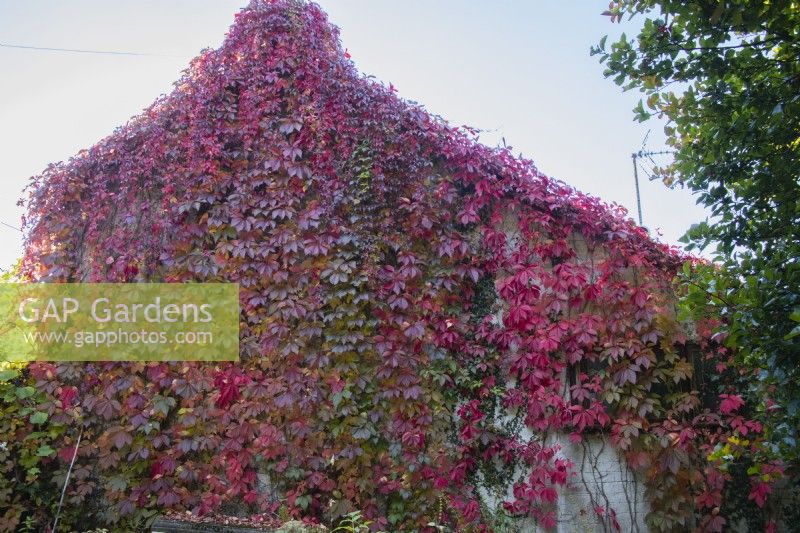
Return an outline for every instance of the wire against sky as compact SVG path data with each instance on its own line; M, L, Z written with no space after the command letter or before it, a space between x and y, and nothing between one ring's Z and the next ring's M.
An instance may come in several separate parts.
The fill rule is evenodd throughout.
M22 232L22 230L21 229L17 227L2 221L0 221L0 224L9 228L17 231Z
M96 50L74 49L64 48L42 47L4 43L0 43L0 47L9 48L43 51L50 51L74 53L109 55L138 56L161 57L166 57L177 58L182 56L160 54L118 51L108 51Z

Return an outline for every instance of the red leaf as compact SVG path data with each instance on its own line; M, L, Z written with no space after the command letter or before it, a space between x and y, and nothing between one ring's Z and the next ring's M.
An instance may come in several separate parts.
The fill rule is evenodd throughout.
M724 414L730 414L738 410L744 404L744 400L738 395L719 394L722 400L720 406L720 411Z
M758 481L760 482L756 482L748 496L748 499L754 501L758 507L763 507L769 494L773 493L772 492L772 487L767 483Z

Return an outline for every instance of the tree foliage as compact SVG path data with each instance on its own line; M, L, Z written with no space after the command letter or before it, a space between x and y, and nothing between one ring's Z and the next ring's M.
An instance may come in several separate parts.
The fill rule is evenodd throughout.
M689 249L716 248L716 262L686 274L686 310L696 315L714 307L725 319L715 337L734 350L739 365L755 373L749 388L760 409L776 453L792 461L798 461L797 430L800 426L800 171L800 8L796 2L784 0L766 2L743 0L708 1L626 0L612 2L607 14L613 19L645 17L640 33L607 46L605 38L592 50L608 66L605 74L627 90L636 88L646 95L633 112L641 122L654 116L666 118L667 143L675 150L674 162L656 170L668 185L680 183L696 193L698 203L710 208L711 219L692 226L683 238Z
M761 448L761 424L750 417L728 364L729 350L710 339L714 316L698 322L693 352L684 326L675 319L672 281L685 257L651 239L623 213L540 173L531 162L479 144L470 130L454 128L357 71L319 7L304 2L255 0L238 17L222 47L197 57L173 91L112 135L67 162L50 166L29 188L22 278L37 281L96 281L237 282L241 288L241 362L220 364L183 363L32 363L24 376L43 396L34 407L55 426L52 467L61 475L80 429L83 435L67 497L65 523L114 523L123 530L165 508L207 514L220 510L302 517L332 524L359 509L374 529L491 531L503 516L526 517L549 529L555 525L558 492L573 483L574 466L561 452L553 434L575 442L603 435L646 480L653 507L648 520L656 530L721 529L729 458L753 457ZM751 507L767 514L770 490L781 476L780 465L759 464L748 476ZM43 507L13 483L0 492L0 507L10 520L37 513ZM24 453L34 421L22 415L9 454ZM610 529L620 529L615 512L599 494L592 513ZM702 393L695 372L710 364L716 377Z

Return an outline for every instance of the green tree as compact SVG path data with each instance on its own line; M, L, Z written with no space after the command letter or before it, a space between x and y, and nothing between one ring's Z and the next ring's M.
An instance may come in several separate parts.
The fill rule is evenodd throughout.
M711 219L692 225L683 238L689 250L715 249L715 263L686 271L684 308L699 314L713 305L725 320L717 338L735 350L737 363L754 374L750 394L761 400L762 416L775 453L796 465L799 456L796 444L800 415L800 185L800 7L798 1L709 0L614 0L604 14L617 22L625 18L643 19L640 32L633 38L624 35L609 46L605 37L591 51L607 66L605 74L626 90L638 89L645 95L633 112L640 122L656 117L666 119L665 134L676 155L670 164L655 170L667 186L686 185L711 212Z

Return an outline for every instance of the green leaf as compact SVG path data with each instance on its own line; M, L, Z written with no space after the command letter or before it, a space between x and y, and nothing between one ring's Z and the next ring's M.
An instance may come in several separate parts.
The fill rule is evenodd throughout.
M31 415L29 419L31 423L36 424L42 424L46 422L49 416L45 413L40 411L37 411Z
M16 370L12 369L0 370L0 382L4 382L9 381L17 377L20 374Z
M790 333L784 336L784 340L790 340L800 335L800 326L797 326L792 329Z
M31 397L36 392L34 387L29 386L21 387L16 389L16 394L17 398L21 399L25 399Z
M40 457L47 457L53 455L55 455L56 451L48 445L46 444L45 444L40 446L37 450L36 455Z
M302 509L304 509L308 508L308 507L311 502L311 496L307 495L298 496L295 500L296 505Z
M122 491L126 489L128 484L125 478L121 476L115 476L109 479L108 485L111 490L118 491Z

